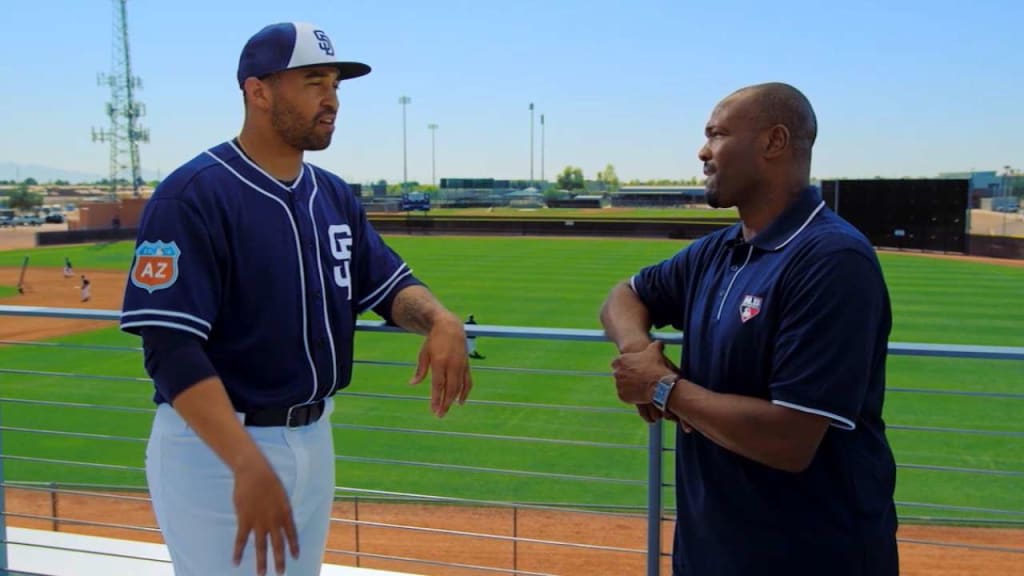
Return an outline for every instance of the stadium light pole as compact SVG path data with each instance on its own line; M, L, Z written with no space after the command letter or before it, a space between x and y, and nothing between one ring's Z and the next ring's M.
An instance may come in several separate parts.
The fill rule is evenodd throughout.
M402 106L402 117L403 139L403 173L402 190L406 190L407 180L407 151L406 128L406 105L412 102L408 96L401 96L399 102Z
M436 144L435 137L438 124L434 123L428 124L428 128L431 132L432 156L432 185L436 187Z
M540 116L541 138L541 169L540 173L542 182L545 182L545 115L542 113Z
M532 187L534 178L534 103L529 103L530 119L530 181Z
M1007 223L1013 179L1015 171L1011 166L1005 164L1002 189L1002 204L999 208L1003 216L1002 236L1007 236Z

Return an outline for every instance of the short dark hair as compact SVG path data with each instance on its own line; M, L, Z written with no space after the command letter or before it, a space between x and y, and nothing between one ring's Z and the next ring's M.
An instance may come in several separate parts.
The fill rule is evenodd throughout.
M770 82L751 86L741 89L736 93L747 93L753 100L758 122L765 128L780 124L786 126L790 133L790 140L795 153L808 159L817 135L817 122L815 113L809 100L802 92L789 84L778 82Z

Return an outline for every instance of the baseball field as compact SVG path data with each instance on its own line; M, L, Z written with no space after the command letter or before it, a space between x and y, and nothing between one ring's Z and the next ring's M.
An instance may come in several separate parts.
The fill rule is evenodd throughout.
M339 487L507 502L558 503L593 508L610 505L643 506L645 499L647 425L617 400L607 371L614 352L610 344L478 338L478 348L487 358L474 362L474 390L470 402L438 421L427 409L428 388L407 386L420 340L410 335L364 334L357 338L355 374L352 385L338 396L335 416ZM1024 493L1024 400L999 396L1024 393L1024 362L890 356L885 414L899 469L897 496L905 523L956 524L1007 528L1024 524L1020 493ZM677 241L598 239L389 237L417 274L460 316L473 313L480 324L598 329L597 310L611 285L646 264L670 256L683 245ZM894 304L893 341L1008 346L1024 346L1024 267L908 254L880 254ZM0 318L0 339L62 342L79 347L0 346L0 367L37 374L0 373L0 397L149 409L152 405L137 340L108 323ZM84 436L71 437L5 430L3 452L11 456L106 464L107 468L7 459L3 476L9 481L144 487L143 473L117 468L143 465L143 444L150 418L149 413L3 402L2 422L5 427L70 431ZM118 309L132 249L130 243L0 251L0 303ZM93 302L79 303L75 280L60 277L65 256L93 280ZM12 288L24 256L29 254L28 293L19 296ZM672 505L672 489L665 489L666 505Z

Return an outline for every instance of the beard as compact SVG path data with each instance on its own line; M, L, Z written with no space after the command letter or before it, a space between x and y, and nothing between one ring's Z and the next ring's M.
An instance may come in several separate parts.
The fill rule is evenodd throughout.
M707 178L705 182L705 200L709 207L714 208L721 208L721 199L717 183L711 180L713 176Z
M285 102L275 99L271 109L271 125L285 143L299 150L324 150L330 145L333 132L329 130L325 131L319 131L319 114L311 120L307 121L297 109Z
M706 192L706 202L710 208L721 208L719 195L717 190L707 189Z

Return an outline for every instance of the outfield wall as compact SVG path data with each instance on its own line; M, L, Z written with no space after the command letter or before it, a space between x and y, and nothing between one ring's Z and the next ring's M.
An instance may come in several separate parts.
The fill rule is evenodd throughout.
M996 236L989 236L969 235L967 241L967 253L971 255L988 257L1024 260L1024 238L1020 238Z
M532 218L433 216L394 214L371 214L370 219L376 229L384 234L432 235L560 236L626 237L646 238L696 239L735 222L731 219L657 220L622 220L603 218L572 219L561 217L540 217ZM40 246L124 240L135 240L136 229L109 229L36 232L36 245ZM1024 238L970 235L967 241L967 255L1024 260Z
M501 217L438 217L409 215L386 217L382 216L370 218L374 226L381 233L420 235L490 235L513 236L579 236L666 238L695 239L733 223L734 219L717 219L677 221L667 220L622 220L602 218L577 219L560 217L513 218Z

